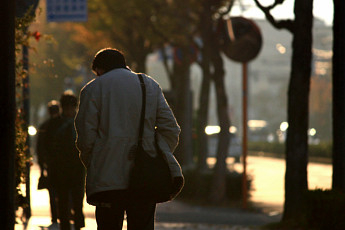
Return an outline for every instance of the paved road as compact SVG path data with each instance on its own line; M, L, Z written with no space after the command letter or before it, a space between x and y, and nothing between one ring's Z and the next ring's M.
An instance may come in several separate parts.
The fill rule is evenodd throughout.
M250 200L257 206L262 207L266 212L281 213L283 209L284 200L285 160L270 157L256 156L248 156L247 161L247 174L251 176L253 180L253 190L250 192L251 196ZM312 163L308 163L308 184L309 189L321 188L322 189L330 189L332 180L332 164ZM233 163L233 159L230 158L228 162L230 169L236 169L239 173L243 171L242 163ZM208 161L212 164L213 158Z

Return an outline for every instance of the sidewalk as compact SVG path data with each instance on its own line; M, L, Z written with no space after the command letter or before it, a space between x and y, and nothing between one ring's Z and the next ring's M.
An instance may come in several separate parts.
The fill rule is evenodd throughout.
M255 213L239 209L229 208L216 208L196 206L189 205L176 200L171 202L157 205L155 230L171 229L180 230L194 230L192 229L209 230L221 229L230 230L252 230L259 229L259 226L269 223L279 221L281 217L280 214L271 216L263 213ZM47 190L37 190L37 183L39 175L39 168L35 163L31 169L31 202L32 216L26 224L22 223L18 220L19 223L15 225L15 230L58 230L58 225L52 226L50 220L49 200ZM86 219L86 226L83 230L95 230L97 227L94 215L94 207L84 202L84 212ZM126 229L126 221L124 221L124 229Z

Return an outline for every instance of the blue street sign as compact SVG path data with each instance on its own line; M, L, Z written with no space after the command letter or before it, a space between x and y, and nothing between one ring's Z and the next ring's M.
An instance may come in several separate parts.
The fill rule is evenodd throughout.
M47 21L50 22L80 22L87 21L87 0L47 0Z

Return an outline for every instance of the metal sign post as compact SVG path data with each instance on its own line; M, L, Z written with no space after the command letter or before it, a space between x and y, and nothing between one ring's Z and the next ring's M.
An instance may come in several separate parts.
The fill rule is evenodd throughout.
M246 160L247 156L247 125L248 117L247 119L248 97L248 74L247 72L248 62L252 60L259 54L262 44L262 38L260 30L258 26L251 20L241 17L232 17L226 21L225 32L227 34L228 40L225 41L223 47L223 51L226 56L235 61L242 63L243 77L243 129L242 148L243 170L242 182L243 204L243 208L246 209L247 207L248 192L247 183L247 174L246 170L247 164Z
M243 78L242 81L242 96L243 106L242 104L243 110L243 128L242 149L242 155L243 169L242 180L243 200L243 208L246 209L247 207L248 188L247 187L247 169L246 171L247 165L247 128L248 114L247 110L248 106L247 107L248 97L248 84L247 65L248 65L245 61L242 65Z

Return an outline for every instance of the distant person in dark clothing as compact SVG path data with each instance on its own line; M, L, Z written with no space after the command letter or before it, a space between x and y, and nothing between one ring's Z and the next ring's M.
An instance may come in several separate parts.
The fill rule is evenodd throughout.
M45 175L48 179L48 183L50 179L50 174L48 165L48 150L47 143L48 145L47 136L47 128L55 121L59 118L60 114L60 104L57 100L53 100L48 103L48 108L49 118L39 127L37 139L37 144L36 148L38 161L41 173L41 178ZM55 200L56 196L54 189L48 184L48 189L50 202L51 217L52 224L57 223L57 209Z
M52 167L54 188L56 189L58 201L58 210L60 222L60 230L71 230L70 220L71 214L70 210L70 205L73 211L74 229L79 229L85 226L85 223L83 211L84 187L85 181L85 169L79 159L79 153L75 145L76 134L74 127L74 118L77 106L77 97L70 93L64 93L61 97L60 102L62 109L62 115L57 124L52 130L53 135L51 140L53 149L52 151L53 157Z

